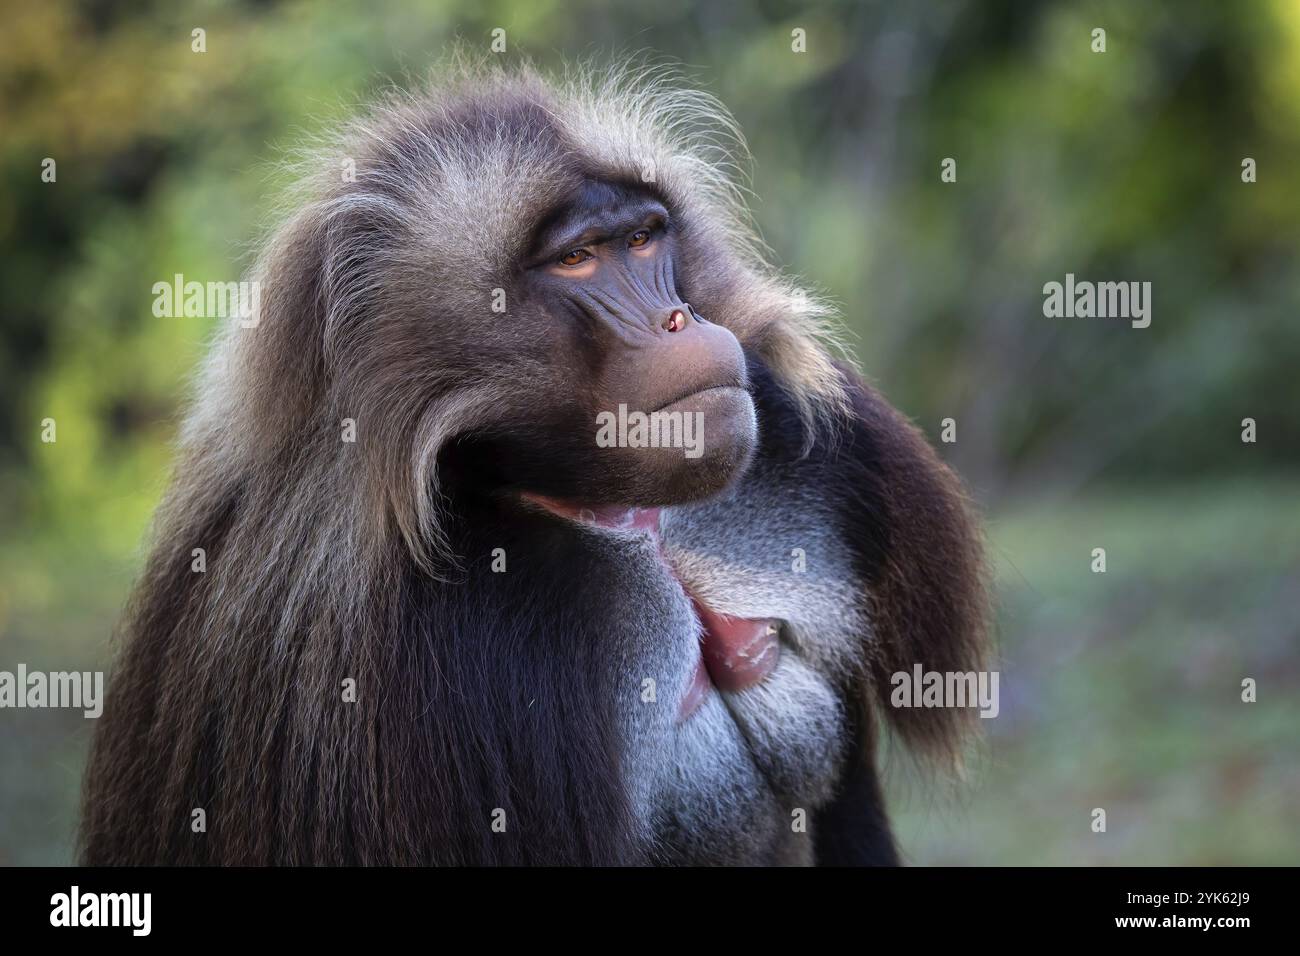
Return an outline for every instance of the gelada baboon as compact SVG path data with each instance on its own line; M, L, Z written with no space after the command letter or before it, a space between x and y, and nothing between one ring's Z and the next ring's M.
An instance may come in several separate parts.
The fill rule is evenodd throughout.
M124 622L123 644L89 762L81 843L86 863L349 864L895 863L872 744L887 719L906 741L940 755L958 748L968 711L890 708L890 674L904 670L968 671L981 667L985 618L979 540L959 484L921 435L824 345L825 308L775 275L756 241L733 176L739 141L718 103L655 72L581 73L551 82L532 71L461 68L426 93L390 97L318 159L306 196L266 245L257 269L262 303L255 328L232 322L215 348L183 432L174 482L157 517L154 546Z

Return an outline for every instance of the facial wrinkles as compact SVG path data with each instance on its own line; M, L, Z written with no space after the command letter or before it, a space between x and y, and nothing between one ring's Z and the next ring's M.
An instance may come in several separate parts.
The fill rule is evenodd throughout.
M665 255L658 258L654 272L655 292L667 303L671 305L676 304L680 297L676 290L672 256Z
M670 257L664 256L654 265L649 284L633 269L623 265L614 267L616 288L612 290L597 285L578 287L573 290L573 300L590 321L612 327L620 338L632 345L643 344L645 334L652 331L658 315L662 310L678 303Z

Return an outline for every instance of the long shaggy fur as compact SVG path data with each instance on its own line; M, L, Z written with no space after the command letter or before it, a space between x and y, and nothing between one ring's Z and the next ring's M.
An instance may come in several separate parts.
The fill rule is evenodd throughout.
M390 96L307 163L297 211L268 239L255 272L263 290L256 328L229 327L215 347L181 440L175 479L156 518L155 543L121 629L124 643L86 776L82 841L86 863L289 863L542 862L518 844L464 836L465 818L487 819L485 796L529 787L539 808L534 832L551 832L547 862L629 862L636 833L620 786L618 722L598 692L565 681L601 680L602 659L571 675L548 671L523 633L499 635L520 650L504 663L464 638L492 600L538 600L538 613L577 614L523 593L453 602L447 589L464 578L465 524L441 479L442 454L459 439L529 419L540 393L566 386L566 370L548 367L524 330L489 309L494 288L511 297L533 224L582 176L641 183L648 173L679 219L691 296L768 366L798 407L810 442L850 414L850 390L824 344L826 309L811 297L792 309L793 287L766 264L734 176L743 151L733 122L713 99L651 71L578 71L556 84L530 72L463 66L422 94ZM907 617L932 611L909 606L909 587L942 567L890 559L881 572L882 660L910 659ZM970 565L978 562L959 504L917 520L957 526L957 536L931 533L926 546L956 550L950 601L972 604ZM573 703L561 722L538 724L517 702L542 691ZM955 648L973 646L965 610L948 613ZM207 813L208 833L195 838L193 810ZM356 680L357 702L341 701L345 679ZM915 502L889 491L890 506L906 512ZM339 440L345 419L356 424L356 443ZM206 573L190 570L198 548L206 551ZM564 750L564 766L530 760ZM568 727L590 728L590 739L569 740ZM345 160L355 163L355 182L339 175Z

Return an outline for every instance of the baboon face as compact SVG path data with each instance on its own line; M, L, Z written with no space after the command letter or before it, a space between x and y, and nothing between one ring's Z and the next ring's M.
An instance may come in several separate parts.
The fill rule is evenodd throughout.
M589 179L537 226L519 269L520 314L546 345L551 367L564 370L561 394L539 396L538 404L550 407L548 428L526 428L496 443L509 457L502 470L521 491L594 505L657 506L697 500L725 487L748 465L755 442L756 425L743 352L734 334L696 310L686 299L679 251L684 238L671 212L661 200L637 188Z

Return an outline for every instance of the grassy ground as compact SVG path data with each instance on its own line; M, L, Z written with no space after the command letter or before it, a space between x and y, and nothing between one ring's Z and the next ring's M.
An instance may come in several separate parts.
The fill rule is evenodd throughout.
M891 754L888 781L901 843L915 863L1068 864L1294 864L1300 861L1300 508L1294 486L1244 485L1097 497L1000 515L992 525L1000 597L1001 715L985 723L986 740L965 784L953 788L919 773L904 756ZM1241 681L1249 676L1258 682L1258 702L1242 703ZM1097 575L1090 570L1092 548L1106 548L1107 572ZM1106 833L1091 832L1092 809L1106 809Z
M912 863L1172 864L1300 862L1300 512L1294 485L1221 486L1144 493L1114 493L994 515L990 523L1000 591L1001 715L983 723L988 737L965 782L955 785L918 771L904 753L887 755L887 781L900 842ZM133 561L88 554L77 540L20 541L9 537L0 547L0 670L21 662L40 670L102 668L108 660L108 634L133 572ZM72 711L6 711L0 729L0 864L68 863L80 772L91 723ZM1093 547L1107 548L1107 573L1094 575L1089 568ZM1257 679L1258 703L1240 701L1242 677ZM1107 811L1107 833L1091 833L1091 810Z

